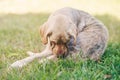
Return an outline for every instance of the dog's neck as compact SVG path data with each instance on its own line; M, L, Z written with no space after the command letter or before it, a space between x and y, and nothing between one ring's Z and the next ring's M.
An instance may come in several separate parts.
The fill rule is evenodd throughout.
M70 40L67 45L68 47L68 52L71 54L80 52L80 46L79 37L77 37L76 42L77 42L75 46L74 43L74 38L72 37L71 36Z

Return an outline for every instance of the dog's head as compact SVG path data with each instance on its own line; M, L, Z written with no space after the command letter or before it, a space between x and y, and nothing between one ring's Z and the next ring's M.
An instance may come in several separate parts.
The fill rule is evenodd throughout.
M73 37L74 39L74 44L76 44L76 35L77 33L75 24L68 18L66 16L60 15L56 15L58 16L53 16L49 18L47 22L46 22L40 27L40 31L41 39L44 44L47 44L48 42L48 36L50 40L50 47L54 55L55 54L58 56L63 56L67 54L68 53L68 49L67 44L70 40L70 37Z

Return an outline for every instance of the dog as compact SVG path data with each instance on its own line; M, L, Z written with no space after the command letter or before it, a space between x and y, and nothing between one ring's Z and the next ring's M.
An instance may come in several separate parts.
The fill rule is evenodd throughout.
M50 15L50 16L46 22L41 26L40 27L40 34L42 43L47 46L45 50L43 52L36 54L38 53L28 52L28 53L30 56L22 60L16 62L11 65L13 67L20 67L21 64L21 68L22 67L36 58L39 58L46 57L46 59L54 59L52 60L59 58L66 58L70 56L77 56L77 54L80 54L81 57L79 58L88 59L95 60L95 61L100 59L100 58L103 54L107 46L108 38L109 36L108 31L104 24L86 12L79 10L67 7L58 10Z

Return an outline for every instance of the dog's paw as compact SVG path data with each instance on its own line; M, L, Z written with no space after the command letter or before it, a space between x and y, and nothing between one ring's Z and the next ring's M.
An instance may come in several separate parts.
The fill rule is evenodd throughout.
M30 56L32 56L36 54L30 51L27 51L27 54Z
M10 65L10 67L15 68L21 68L25 65L27 64L20 60L18 61L17 61Z

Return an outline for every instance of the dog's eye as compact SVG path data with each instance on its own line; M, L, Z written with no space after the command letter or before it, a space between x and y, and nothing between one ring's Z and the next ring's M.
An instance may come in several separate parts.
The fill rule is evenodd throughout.
M52 48L54 47L56 43L53 41L51 41L50 44Z

